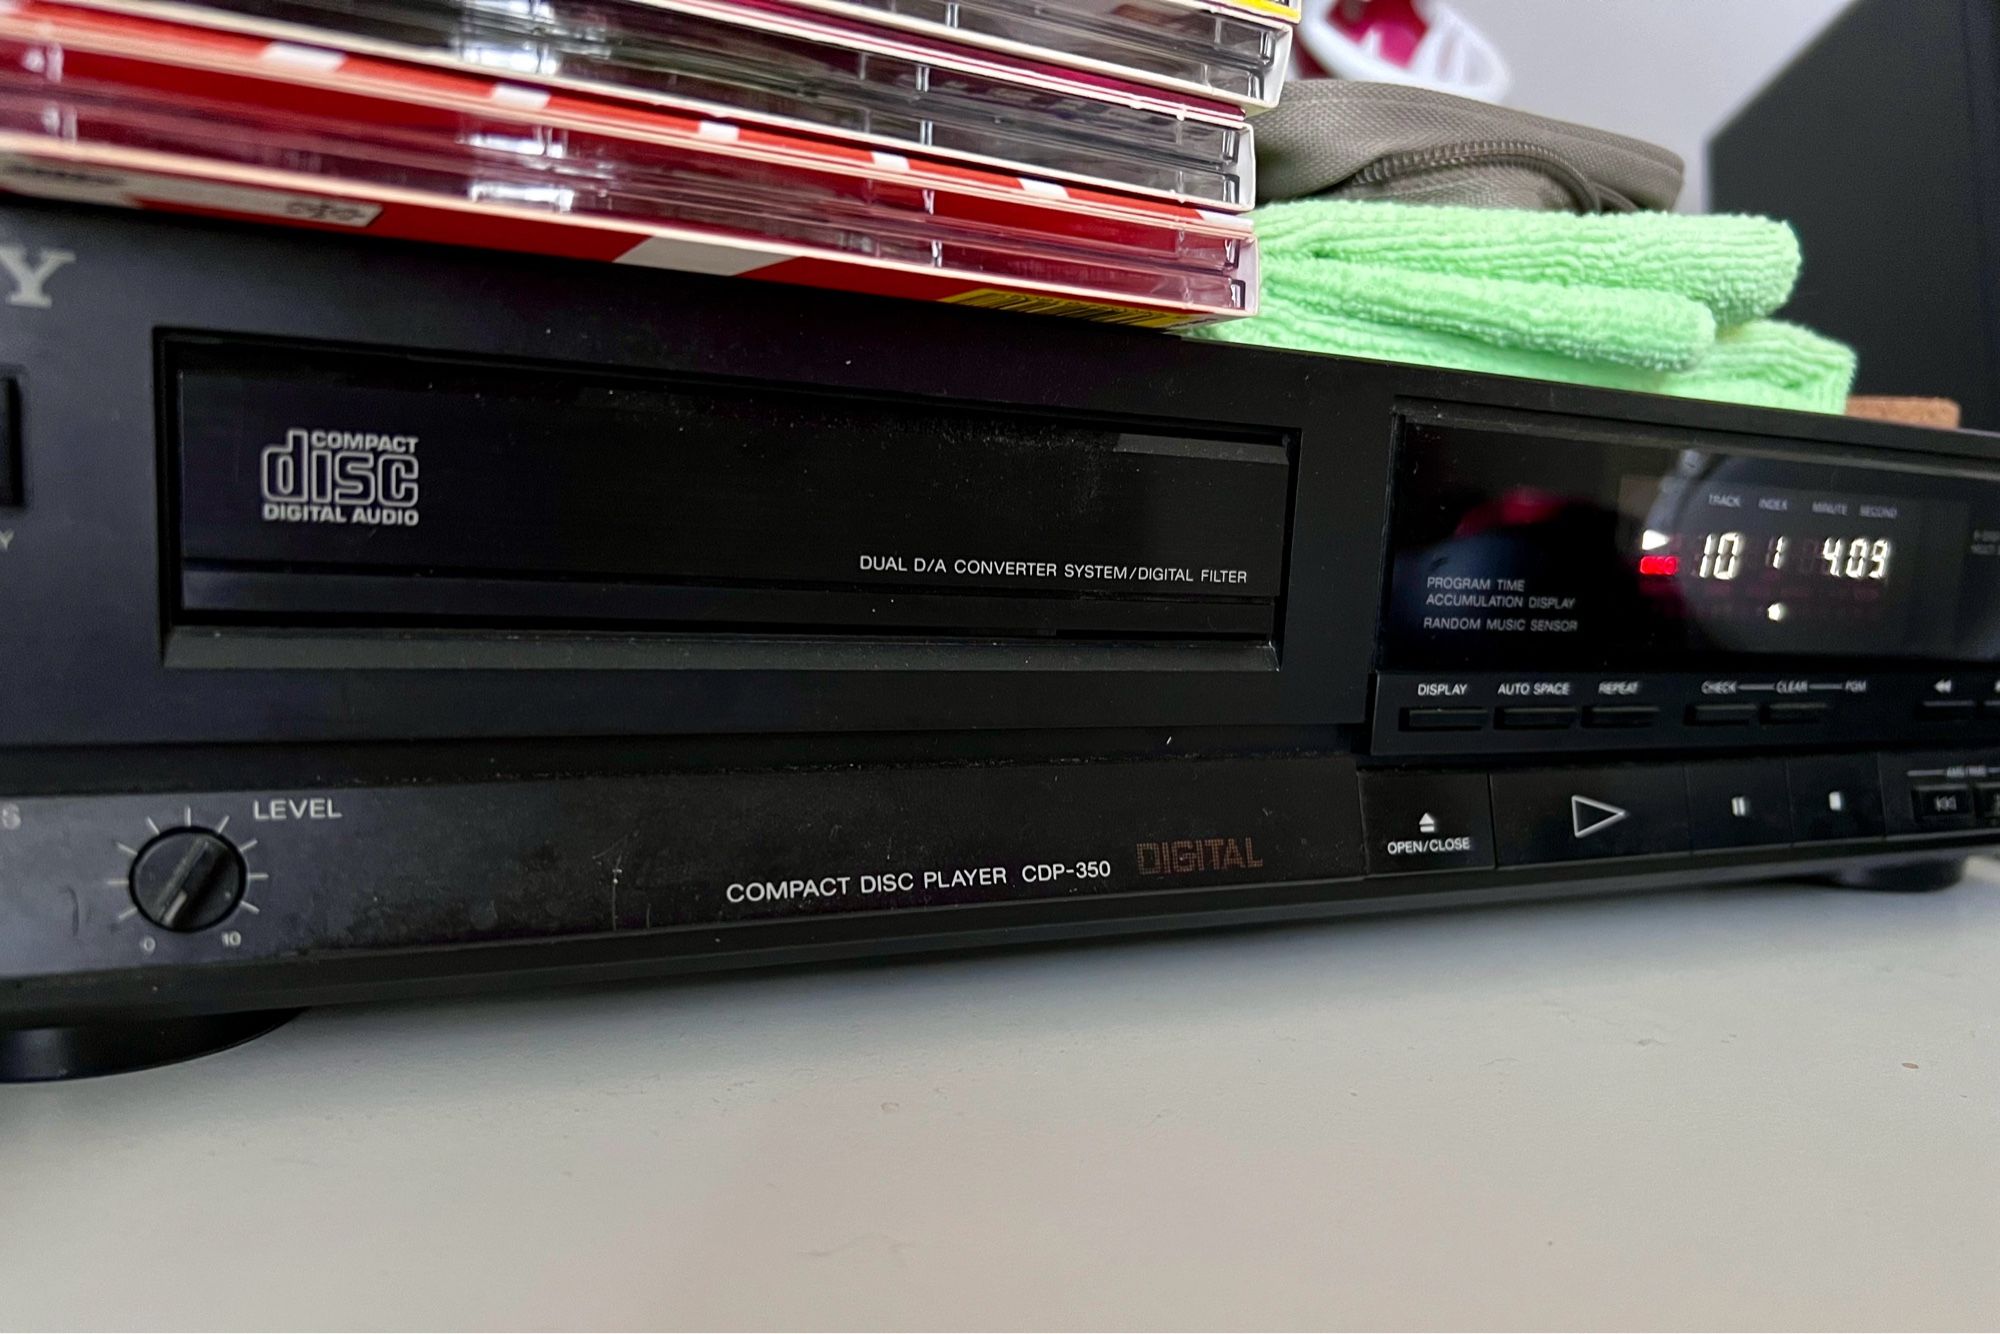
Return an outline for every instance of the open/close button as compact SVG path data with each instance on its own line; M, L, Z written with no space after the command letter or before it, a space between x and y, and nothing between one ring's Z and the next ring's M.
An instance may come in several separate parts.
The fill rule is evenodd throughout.
M1483 774L1364 771L1359 778L1369 872L1379 874L1494 867L1495 862L1487 777Z
M1682 765L1506 772L1493 774L1491 782L1496 850L1502 866L1689 851L1688 785Z

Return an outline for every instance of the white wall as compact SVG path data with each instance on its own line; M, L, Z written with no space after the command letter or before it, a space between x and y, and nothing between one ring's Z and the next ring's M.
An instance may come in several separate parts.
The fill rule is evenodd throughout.
M1681 154L1688 161L1688 182L1680 208L1700 212L1707 204L1704 152L1707 138L1847 6L1848 0L1449 0L1501 47L1515 76L1510 105L1655 141Z

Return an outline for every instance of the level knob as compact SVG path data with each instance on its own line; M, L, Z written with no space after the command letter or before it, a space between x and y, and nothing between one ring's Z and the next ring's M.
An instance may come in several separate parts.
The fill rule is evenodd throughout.
M233 910L244 894L247 878L242 858L235 847L220 835L204 829L172 829L156 837L139 851L129 876L132 896L140 912L158 927L177 932L195 932L217 924Z

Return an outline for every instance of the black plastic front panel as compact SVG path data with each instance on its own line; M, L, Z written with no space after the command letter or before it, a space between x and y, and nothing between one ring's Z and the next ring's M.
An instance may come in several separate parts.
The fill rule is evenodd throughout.
M397 995L507 980L523 983L1302 916L1605 888L1683 886L1952 857L2000 840L2000 752L1949 751L1740 761L1445 770L1363 768L1341 755L670 771L398 782L363 756L332 767L374 779L0 801L0 1026L139 1011L218 1010ZM185 830L213 830L239 850L245 893L202 931L162 930L135 901L133 867Z
M5 516L0 591L10 609L10 649L0 663L0 745L64 745L826 732L1015 731L1068 728L1329 728L1363 720L1376 568L1341 534L1380 532L1385 458L1372 447L1393 382L1375 371L1121 330L734 281L69 208L22 206L0 211L0 243L76 256L49 279L49 307L0 304L0 340L18 371L25 505ZM1125 433L1289 448L1293 461L1281 514L1258 483L1256 530L1231 537L1242 558L1210 560L1172 530L1140 535L1179 568L1240 568L1268 594L1278 551L1283 592L1266 607L1209 596L1186 618L1143 595L1058 635L1020 629L1043 590L1009 590L997 632L928 634L957 614L933 592L884 591L881 639L858 614L818 636L797 601L777 608L774 634L679 633L698 605L659 611L660 583L600 585L570 602L571 624L542 582L510 610L505 588L473 582L443 592L474 615L440 624L435 599L383 634L353 627L355 601L383 591L344 584L324 602L298 585L244 582L298 572L288 561L224 572L243 601L231 624L196 624L181 616L170 435L158 388L169 334L188 333L437 354L487 363L602 367L608 374L716 384L783 383L848 402L1114 425ZM1185 522L1211 535L1242 495L1204 481ZM1112 513L1107 509L1011 516L1085 546L1080 520ZM1341 519L1304 534L1284 528L1304 512ZM1113 454L1115 460L1182 467L1176 454ZM966 511L964 527L999 523L998 504ZM530 549L544 534L513 529Z
M1284 433L1138 426L1093 417L801 390L785 384L611 374L597 368L515 364L174 335L163 347L176 468L181 619L301 623L571 626L599 619L694 632L776 631L1272 639L1283 573L1291 467Z
M4 243L76 256L49 283L50 307L0 306L21 399L23 503L0 518L0 587L13 635L0 663L0 1013L17 1024L86 1013L212 1009L405 994L473 979L539 981L1325 914L1370 907L1725 880L1958 855L2000 837L2000 756L1977 735L2000 680L1961 664L1929 679L1930 658L1853 673L1820 659L1589 668L1523 660L1487 670L1402 665L1374 677L1397 422L1484 414L1675 450L1727 438L1844 467L1895 459L1936 475L1992 467L1988 442L1892 427L1227 347L1114 330L664 275L57 209L0 211ZM498 491L537 521L507 533L455 507L480 470L425 472L420 521L306 540L291 524L209 508L294 427L369 433L359 422L289 422L239 397L240 426L187 475L174 466L194 434L160 386L195 337L306 350L284 376L339 376L391 346L421 357L387 379L505 365L532 369L480 392L518 404L557 365L651 394L778 384L817 413L918 413L926 423L1056 423L1101 495L1041 494L1061 519L964 504L933 536L1033 532L1083 547L1138 512L1163 521L1126 534L1161 562L1246 572L1235 593L1094 598L1074 588L882 589L913 614L813 633L809 609L734 627L628 602L721 587L810 608L835 567L712 565L725 507L690 507L684 544L647 548L644 521L598 524L545 501L561 470ZM150 842L183 826L217 832L240 850L248 904L193 934L147 928L131 879ZM970 633L943 614L964 595L995 607L1061 596L1107 619ZM1250 632L1109 619L1260 606L1275 620ZM954 501L1031 493L1044 482L984 459ZM893 490L887 467L824 478L820 491ZM1749 709L1741 731L1688 721L1695 705ZM481 418L478 395L392 442ZM1416 709L1458 711L1450 729L1405 729ZM805 508L779 522L787 537L833 519ZM922 484L953 494L951 471L933 466Z
M0 977L428 947L996 904L1353 878L1362 866L1351 758L1287 756L1283 759L858 767L375 787L29 799L8 805L9 835L0 841L0 883L38 882L39 892L0 896ZM241 902L209 931L162 931L135 908L119 845L139 850L191 827L233 838L250 878Z

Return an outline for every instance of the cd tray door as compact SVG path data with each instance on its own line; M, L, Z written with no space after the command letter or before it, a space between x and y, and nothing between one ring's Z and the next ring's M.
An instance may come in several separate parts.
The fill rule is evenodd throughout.
M847 394L817 386L713 381L178 334L162 342L177 621L190 624L571 627L884 636L1070 637L1273 642L1282 587L1292 466L1285 434L1236 426L1120 422L985 405Z

